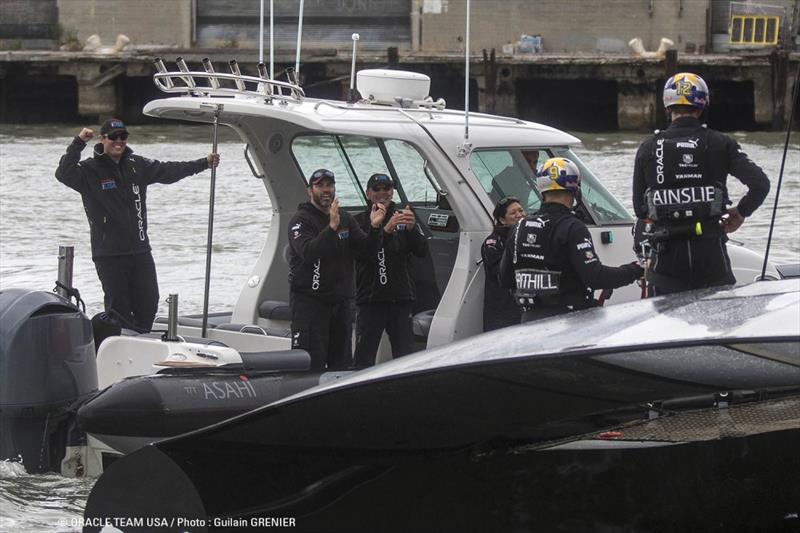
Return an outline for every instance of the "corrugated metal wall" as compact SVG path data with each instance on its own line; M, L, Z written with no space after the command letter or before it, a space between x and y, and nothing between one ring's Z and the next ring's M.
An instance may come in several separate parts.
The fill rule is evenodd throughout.
M392 46L402 49L410 49L410 22L411 0L306 0L304 8L303 35L302 47L350 49L352 45L351 34L360 33L359 49L383 49ZM197 0L196 25L197 47L237 46L241 48L253 48L258 47L260 0ZM275 49L294 51L297 31L299 0L274 0ZM269 0L265 0L264 43L267 48L269 41Z

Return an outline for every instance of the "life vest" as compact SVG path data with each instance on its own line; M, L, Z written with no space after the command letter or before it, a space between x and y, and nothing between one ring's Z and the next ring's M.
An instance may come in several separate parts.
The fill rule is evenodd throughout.
M727 198L727 192L723 186L711 178L707 168L707 130L703 128L689 135L667 138L663 132L656 134L655 138L650 186L645 193L645 200L648 210L647 217L660 225L686 225L687 223L719 218L723 214Z
M520 306L532 306L535 300L556 300L561 292L559 258L562 254L555 250L552 244L552 235L559 222L571 215L567 213L553 217L547 213L537 213L519 221L514 230L515 234L512 261L514 265L516 288L514 296Z

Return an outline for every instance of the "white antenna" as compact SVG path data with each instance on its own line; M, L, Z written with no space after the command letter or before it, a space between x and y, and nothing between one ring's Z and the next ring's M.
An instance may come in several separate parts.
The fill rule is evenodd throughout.
M299 72L301 44L302 28L303 22L304 0L300 0L299 15L298 27L297 34L296 53L295 70L295 74L299 81Z
M264 42L263 38L264 32L264 0L260 0L260 8L259 41L259 62L263 64L264 46Z
M356 61L357 43L361 36L357 33L353 33L351 37L353 42L352 61L351 66L350 89L350 93L348 96L348 103L353 103L356 101L355 94L355 71Z
M270 56L269 79L271 80L273 79L274 71L274 7L273 0L270 0Z
M465 119L464 142L458 149L458 156L463 157L469 153L471 147L469 141L469 87L470 77L469 73L470 65L470 11L471 1L467 0L466 5L466 21L465 44Z

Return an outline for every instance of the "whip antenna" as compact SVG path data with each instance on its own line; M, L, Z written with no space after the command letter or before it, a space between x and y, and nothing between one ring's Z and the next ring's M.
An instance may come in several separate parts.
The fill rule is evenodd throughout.
M264 38L263 40L264 32L264 0L260 0L259 37L259 62L263 64L264 46Z
M467 145L469 137L469 92L470 58L470 9L471 1L467 0L466 7L466 19L465 42L465 121L464 144Z
M269 74L269 78L271 81L274 71L274 5L273 0L270 0L270 59Z
M469 141L469 105L470 59L470 15L471 1L467 0L466 5L466 18L465 41L465 94L464 117L465 122L464 133L464 142L458 146L457 151L458 157L464 157L468 156L471 150L471 144Z
M295 73L299 85L299 74L300 62L301 44L302 30L303 20L304 4L304 0L300 0L299 12L298 25L297 35L296 50Z
M785 165L794 117L795 107L798 97L798 87L800 80L800 66L798 66L792 93L792 100L789 121L786 132L785 143L781 163L773 208L764 258L760 280L764 280L767 266L770 248L774 227Z

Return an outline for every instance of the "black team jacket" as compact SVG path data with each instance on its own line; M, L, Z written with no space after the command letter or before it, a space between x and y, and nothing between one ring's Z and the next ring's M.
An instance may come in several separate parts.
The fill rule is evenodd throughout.
M340 220L339 228L335 231L329 227L329 215L321 211L308 201L299 205L296 213L290 221L288 231L289 245L289 280L292 291L308 295L329 303L335 303L353 297L353 265L354 257L374 254L381 242L381 228L371 228L366 232L357 224L353 216L342 208L339 212Z
M128 146L118 163L103 153L103 145L98 143L94 148L94 156L79 162L80 154L87 144L76 136L61 158L55 175L58 180L81 194L90 227L92 258L146 253L151 250L148 234L146 199L147 187L154 183L170 184L209 168L207 158L184 162L162 162L137 156Z
M416 223L413 230L402 230L387 235L382 229L397 209L393 202L388 206L384 221L381 223L382 243L374 254L360 256L356 262L356 304L414 301L416 297L416 289L410 262L410 255L424 257L428 252L428 242ZM368 231L370 227L370 205L366 210L354 216L355 220L364 231Z

